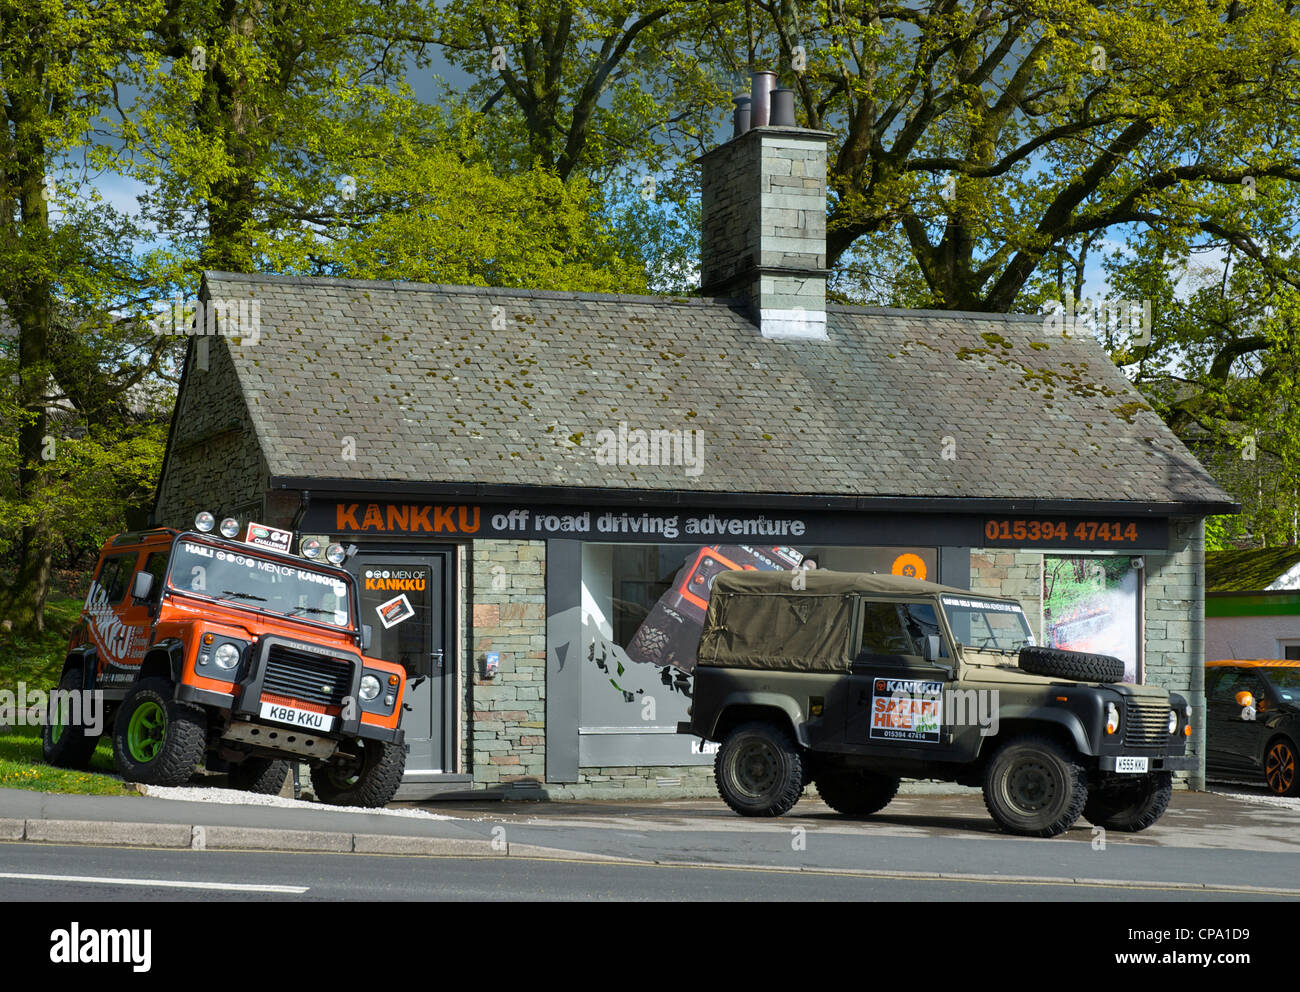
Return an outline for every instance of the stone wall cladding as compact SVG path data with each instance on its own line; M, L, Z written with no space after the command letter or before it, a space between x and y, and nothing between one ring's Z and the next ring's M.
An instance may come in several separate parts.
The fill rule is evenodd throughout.
M1003 550L972 549L970 559L970 587L972 592L992 597L1013 598L1021 603L1038 643L1043 643L1044 638L1042 608L1042 580L1043 558L1042 553Z
M722 145L703 159L701 257L702 284L706 292L727 295L738 291L727 283L736 276L744 273L757 263L756 251L759 240L760 195L759 172L761 149L756 141L741 138Z
M208 369L199 370L193 356L200 340L192 341L187 357L187 368L175 415L174 433L158 490L155 515L157 525L189 528L197 512L206 509L220 517L225 514L251 515L261 510L267 472L228 348L255 345L232 345L222 336L207 337Z
M543 782L545 773L545 664L546 650L545 541L483 541L471 544L472 565L471 650L467 658L464 709L466 771L471 774L475 787L493 787L516 782ZM499 652L499 671L495 679L483 679L483 659L488 651Z
M702 282L708 293L745 298L757 310L825 310L825 209L826 141L820 132L757 128L715 150L703 159L702 216ZM807 274L762 271L765 268L804 270Z
M1193 735L1189 743L1190 753L1203 756L1205 735L1204 670L1204 528L1200 518L1174 518L1170 523L1169 552L1145 555L1145 654L1144 661L1145 681L1184 695L1193 708ZM1205 787L1203 766L1200 771L1175 773L1176 782L1198 789Z
M589 767L580 769L580 782L571 784L548 784L545 789L547 797L553 799L710 798L717 798L712 765L695 766L651 766Z

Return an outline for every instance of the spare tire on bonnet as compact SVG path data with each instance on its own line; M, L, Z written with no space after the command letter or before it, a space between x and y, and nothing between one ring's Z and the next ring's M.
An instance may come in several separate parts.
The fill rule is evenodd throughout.
M1092 654L1039 646L1025 646L1020 649L1018 662L1021 669L1032 674L1087 682L1104 683L1123 682L1125 675L1125 664L1121 659L1111 656Z

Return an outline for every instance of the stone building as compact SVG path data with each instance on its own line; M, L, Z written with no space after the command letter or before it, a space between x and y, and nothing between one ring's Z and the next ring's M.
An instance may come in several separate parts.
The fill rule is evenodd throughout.
M549 797L711 794L711 748L674 732L689 703L689 672L710 576L723 567L784 568L810 557L822 568L897 572L1023 600L1043 640L1123 654L1136 679L1161 683L1203 706L1203 517L1233 505L1088 336L1063 335L1035 316L836 307L825 303L825 134L786 126L755 126L703 157L703 297L684 299L207 272L201 294L219 333L191 340L156 504L157 523L185 527L201 508L351 543L368 613L405 596L400 624L376 627L375 652L426 676L404 721L412 751L402 797L494 790Z

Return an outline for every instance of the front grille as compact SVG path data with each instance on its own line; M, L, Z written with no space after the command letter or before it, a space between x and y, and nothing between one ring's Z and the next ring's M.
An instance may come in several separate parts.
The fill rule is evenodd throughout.
M1164 701L1135 700L1129 697L1125 705L1125 722L1124 741L1126 745L1149 747L1167 745L1169 740L1168 723L1170 706Z
M342 660L320 657L274 644L269 649L262 687L263 692L330 706L340 706L349 694L351 685L351 663Z

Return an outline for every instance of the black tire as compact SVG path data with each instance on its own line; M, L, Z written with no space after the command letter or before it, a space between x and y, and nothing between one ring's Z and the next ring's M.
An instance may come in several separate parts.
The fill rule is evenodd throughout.
M750 722L736 727L726 737L715 758L715 777L719 794L733 811L746 816L781 816L795 805L803 791L805 781L803 760L799 749L786 731L770 722Z
M74 712L82 717L81 721L61 726L56 737L54 704L52 701L42 728L42 752L44 760L49 764L69 769L82 770L87 768L99 741L99 735L88 733L80 705L60 715L70 720ZM63 674L58 686L60 692L80 692L82 688L82 673L80 669L71 669ZM81 702L85 702L87 697L83 695Z
M172 682L162 678L141 679L134 685L121 705L114 723L113 737L114 755L119 774L128 781L161 786L178 786L188 782L206 753L207 717L205 711L174 701ZM133 716L145 706L158 707L165 715L161 743L153 757L146 760L132 753L128 738Z
M628 646L628 654L633 660L647 662L659 665L665 665L664 655L669 643L669 638L666 632L661 629L642 625Z
M313 766L311 770L311 782L318 800L329 804L370 808L382 807L392 800L401 784L406 754L404 746L370 740L364 742L361 757L339 753L327 763Z
M1288 738L1281 737L1269 742L1264 758L1264 766L1265 782L1272 793L1279 796L1290 797L1300 796L1300 760L1297 756L1296 745Z
M1047 738L1026 736L1012 739L995 752L985 771L984 800L989 813L1004 830L1021 836L1050 837L1064 833L1076 822L1082 813L1088 794L1085 770L1071 753Z
M263 795L279 795L290 770L289 761L255 757L250 757L239 763L231 765L228 774L229 783L233 787L241 790Z
M1172 793L1172 774L1168 771L1139 776L1116 776L1090 789L1082 815L1094 825L1108 829L1129 832L1135 832L1145 829L1158 821L1168 808Z
M860 770L849 770L837 769L819 773L814 781L821 799L836 812L851 816L866 816L877 812L889 804L897 793L901 779Z
M1085 682L1114 683L1123 682L1125 675L1125 664L1121 659L1111 656L1091 654L1037 646L1025 646L1019 652L1019 667L1028 673Z

